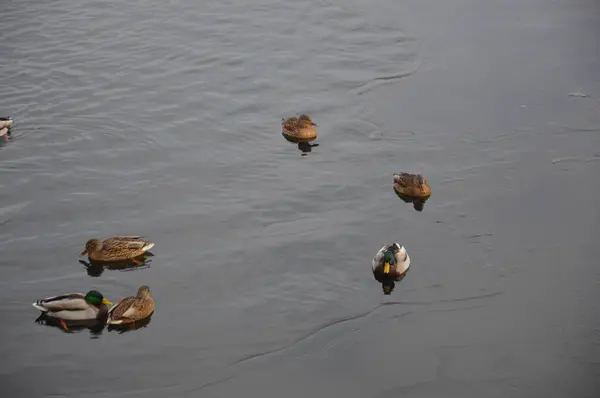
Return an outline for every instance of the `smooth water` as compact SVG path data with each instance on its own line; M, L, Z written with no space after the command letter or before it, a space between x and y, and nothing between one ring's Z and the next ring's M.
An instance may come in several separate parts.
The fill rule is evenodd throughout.
M13 138L0 147L0 387L3 396L136 397L597 397L600 358L598 208L600 152L600 3L593 0L406 0L160 1L4 1L0 18L0 116L14 116ZM125 333L96 329L71 333L35 323L38 313L30 302L64 292L98 289L111 300L134 293L140 284L150 285L158 307L148 326ZM77 257L88 238L142 233L156 242L148 268L126 271L108 270L91 277ZM371 258L382 245L398 240L412 257L411 271L390 296L385 296L369 271ZM308 112L319 125L319 146L306 153L280 136L281 117ZM401 171L424 173L434 193L420 213L394 195L392 174Z

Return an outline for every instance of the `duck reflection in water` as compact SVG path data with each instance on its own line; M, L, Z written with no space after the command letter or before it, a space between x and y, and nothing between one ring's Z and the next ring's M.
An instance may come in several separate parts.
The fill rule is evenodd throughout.
M145 327L151 322L152 316L152 315L144 319L130 323L117 325L113 324L109 324L107 329L109 332L114 331L120 334L137 330Z
M423 212L424 205L428 198L422 199L424 198L413 197L404 195L400 193L394 189L394 191L398 197L406 203L412 203L415 210L419 212Z
M96 320L76 320L66 321L54 318L42 313L34 322L37 324L59 329L64 333L72 334L88 330L92 338L96 338L102 335L105 329L106 323L106 319ZM114 331L120 334L137 330L146 327L151 322L152 316L148 317L148 318L128 324L122 325L110 325L106 328L108 332Z
M382 288L385 295L390 295L395 287L395 282L399 282L403 280L409 270L410 264L410 258L404 247L395 242L392 244L381 248L374 257L372 261L372 271L375 279L382 284Z
M95 320L75 320L65 321L60 319L54 318L42 313L39 317L35 319L35 323L42 325L59 329L65 333L78 333L87 329L92 337L98 337L103 333L105 326L105 319Z
M79 260L80 264L84 266L89 276L94 277L99 277L103 273L105 269L114 270L118 270L123 272L137 270L146 268L150 268L150 264L152 260L147 258L155 255L150 252L145 252L144 254L133 259L109 262L100 262L89 259L89 261Z
M318 142L317 144L311 144L311 141L315 140L313 139L305 139L297 138L287 135L284 133L282 133L283 137L289 142L296 144L297 144L298 148L302 153L302 156L306 156L307 153L312 152L312 148L314 147L318 147L319 146Z
M312 144L309 142L298 142L298 149L302 152L303 152L302 156L306 156L306 154L312 151L312 147L316 147L320 145L318 144Z

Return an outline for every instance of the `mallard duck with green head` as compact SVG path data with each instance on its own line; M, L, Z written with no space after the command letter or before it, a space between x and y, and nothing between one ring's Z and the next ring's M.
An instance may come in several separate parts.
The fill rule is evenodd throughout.
M286 119L282 119L282 134L288 139L295 141L311 141L317 139L317 132L315 128L317 126L307 114L303 114L298 117L291 117Z
M38 300L31 305L41 311L45 316L60 320L62 327L66 330L68 329L64 321L75 321L104 320L108 313L108 306L112 306L112 302L108 301L101 293L95 290L91 290L85 294L83 293L69 293Z
M102 241L97 239L91 239L86 242L85 249L80 254L80 256L87 254L89 259L93 261L104 262L109 262L126 260L130 259L135 261L135 257L141 256L143 254L154 246L153 242L141 236L114 236Z
M148 286L144 285L138 288L136 296L131 296L123 298L116 302L108 311L107 324L117 325L130 324L147 318L152 315L155 309L155 303Z
M383 247L377 252L372 261L372 271L375 279L382 284L382 288L385 295L390 295L395 286L395 282L399 282L405 278L410 266L410 258L405 248L396 242Z

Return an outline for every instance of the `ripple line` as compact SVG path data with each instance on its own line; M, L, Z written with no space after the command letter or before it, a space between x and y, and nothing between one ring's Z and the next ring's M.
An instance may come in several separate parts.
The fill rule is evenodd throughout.
M502 292L495 292L491 293L445 300L431 301L432 302L420 301L384 302L367 311L355 315L342 318L327 322L289 344L282 347L253 354L244 357L232 363L227 367L233 367L251 360L267 356L285 351L295 346L313 336L333 326L347 322L367 317L378 310L383 307L397 305L430 305L440 303L447 303L467 301L493 297L504 294ZM405 313L399 314L399 316L406 316L413 312L410 311Z
M271 350L249 355L238 360L232 363L229 367L235 366L248 361L258 358L270 355L284 351L319 333L324 330L333 326L368 316L383 306L380 304L372 309L356 315L337 319L326 323L320 326L289 344L285 346Z
M355 91L357 95L362 95L374 89L382 84L386 82L391 82L405 78L417 74L427 62L429 59L425 58L418 67L412 70L406 72L393 75L378 77L371 80L370 81L356 87L350 91Z

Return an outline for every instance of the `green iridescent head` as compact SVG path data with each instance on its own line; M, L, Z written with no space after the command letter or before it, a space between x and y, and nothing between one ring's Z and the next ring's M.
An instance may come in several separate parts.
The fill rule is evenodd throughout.
M394 265L395 263L395 257L393 253L389 251L387 252L386 252L383 258L383 260L385 263L389 263L390 265Z
M100 292L93 290L91 290L86 294L85 299L86 302L92 305L98 306L102 304L108 305L112 305L112 302L106 300Z

